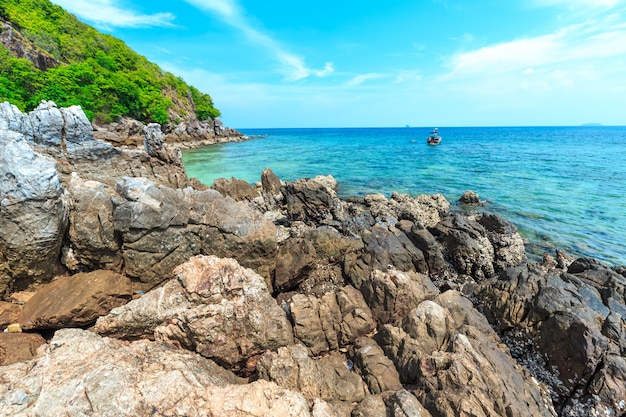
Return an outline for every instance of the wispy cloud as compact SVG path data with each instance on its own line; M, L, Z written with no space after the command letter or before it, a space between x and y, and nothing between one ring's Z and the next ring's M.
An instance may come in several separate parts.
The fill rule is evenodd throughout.
M173 26L174 15L170 13L140 14L131 9L122 7L117 0L52 0L52 2L60 6L100 28L109 29L113 27L141 27L164 26Z
M549 6L564 6L568 8L584 7L597 8L611 8L626 2L623 0L531 0L533 5L542 7Z
M513 72L521 73L529 68L539 68L551 66L571 66L575 63L589 64L604 58L626 56L626 27L621 24L610 25L608 21L595 21L566 27L554 33L531 38L520 39L488 46L453 56L449 61L450 71L444 78L451 78L476 74L486 75Z
M364 74L358 75L354 77L345 84L348 86L355 86L360 85L366 82L366 81L384 78L388 77L387 76L386 74L378 73L366 73L368 74Z
M251 42L264 48L272 54L274 58L281 66L280 70L288 81L297 81L312 76L322 77L334 71L333 64L328 61L323 69L313 69L306 66L304 59L290 52L276 40L260 30L256 29L250 21L245 16L244 12L235 0L185 0L186 2L199 9L213 14L217 16L226 23L240 31Z

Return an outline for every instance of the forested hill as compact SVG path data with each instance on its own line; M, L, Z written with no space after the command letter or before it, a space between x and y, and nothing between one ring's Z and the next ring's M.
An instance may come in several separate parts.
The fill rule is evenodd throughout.
M110 35L104 34L81 22L73 15L46 0L0 0L0 102L8 101L17 106L23 111L29 111L38 105L42 99L54 101L60 106L80 105L91 120L100 123L114 122L121 116L127 116L142 122L175 123L196 118L201 120L217 118L221 114L214 106L210 96L187 84L180 78L163 70L132 50L122 41Z

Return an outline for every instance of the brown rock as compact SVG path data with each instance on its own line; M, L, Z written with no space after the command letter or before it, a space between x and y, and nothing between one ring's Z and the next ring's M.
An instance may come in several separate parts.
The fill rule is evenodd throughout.
M130 280L119 274L104 270L87 273L81 273L71 276L63 276L39 289L24 307L19 316L19 322L23 329L57 329L65 327L79 327L91 325L100 316L106 315L112 309L128 302L133 294Z
M29 361L35 356L37 348L43 344L45 344L45 340L39 334L29 333L14 333L2 332L0 335L0 366L8 365L13 363Z
M277 352L267 351L260 359L257 364L257 369L259 373L259 377L276 383L284 388L300 392L309 400L317 398L327 401L345 401L351 403L363 400L368 393L367 388L361 377L349 367L346 358L338 352L316 359L309 357L309 351L300 344L281 348Z
M4 330L7 326L13 323L17 322L21 306L17 304L9 302L0 301L0 331Z
M369 390L372 394L378 394L389 390L394 391L401 389L402 385L400 381L399 375L392 361L386 357L383 351L373 339L362 337L357 339L350 349L349 354L355 365L359 370L368 386Z
M215 180L211 188L219 192L223 195L232 197L235 201L250 201L259 196L259 192L251 185L246 181L237 179L233 177L230 179L220 178Z
M376 326L369 309L360 292L353 287L347 286L334 293L328 293L319 298L313 295L308 296L300 294L294 295L288 305L292 321L294 325L294 337L310 349L313 355L337 349L341 346L345 346L351 343L359 337L372 332Z
M360 290L363 295L379 325L393 322L400 320L423 301L427 299L434 298L438 291L428 276L414 272L407 273L394 270L383 272L377 270L372 272L370 279L362 283Z

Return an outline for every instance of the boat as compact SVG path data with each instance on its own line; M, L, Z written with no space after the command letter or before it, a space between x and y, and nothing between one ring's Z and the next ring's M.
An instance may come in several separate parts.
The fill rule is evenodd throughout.
M436 129L435 127L428 137L427 140L428 145L434 146L440 144L442 139L443 138L439 135L437 127Z

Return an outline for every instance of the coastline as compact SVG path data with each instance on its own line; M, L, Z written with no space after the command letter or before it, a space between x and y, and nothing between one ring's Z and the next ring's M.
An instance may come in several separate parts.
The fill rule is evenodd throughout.
M355 199L339 199L337 180L329 175L285 181L267 168L256 185L234 179L217 181L214 189L194 188L177 149L166 142L159 124L145 126L142 150L123 150L93 137L93 129L79 107L59 109L49 101L27 116L5 103L0 106L0 168L10 181L3 181L0 222L0 289L5 301L0 303L0 350L0 379L8 385L0 394L0 415L46 412L56 415L74 415L89 409L114 416L120 413L178 415L208 412L224 415L407 417L393 410L417 410L424 416L488 415L577 416L624 413L626 390L625 268L609 268L594 259L575 259L562 252L546 255L540 264L529 261L516 226L496 215L475 211L455 212L443 194L371 194ZM466 205L480 204L480 196L468 192L461 197Z

